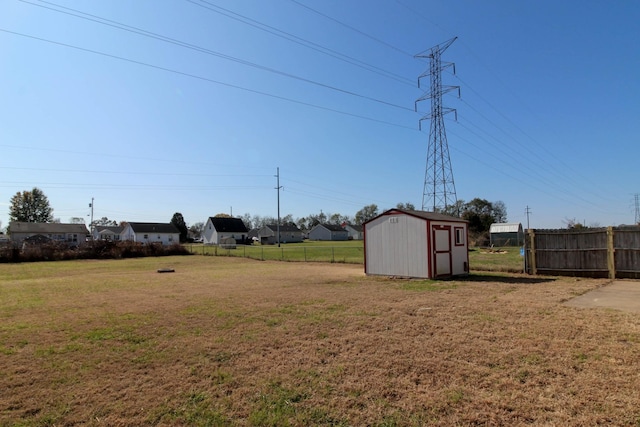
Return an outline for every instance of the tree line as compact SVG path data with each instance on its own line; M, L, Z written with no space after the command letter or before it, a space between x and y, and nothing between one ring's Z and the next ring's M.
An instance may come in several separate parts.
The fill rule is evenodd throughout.
M488 233L491 224L507 222L507 211L506 206L502 201L492 202L479 198L475 198L470 201L458 200L455 204L438 211L440 213L464 219L469 222L469 231L471 236L479 238ZM29 191L18 192L10 199L9 215L10 221L33 222L59 222L53 215L53 209L43 191L36 187ZM325 213L322 209L319 213L297 218L290 214L280 217L280 225L294 225L303 230L309 230L319 224L344 225L342 224L361 225L388 209L379 210L377 204L370 204L357 211L353 216L337 213ZM204 222L196 222L189 227L181 213L175 212L170 221L180 231L180 241L185 242L189 236L200 237L204 229ZM260 228L264 226L276 224L278 220L276 217L246 213L240 217L248 229ZM124 225L125 223L103 217L94 221L88 226L111 226ZM411 202L396 204L396 208L406 210L417 210ZM75 223L84 223L84 219L75 217L69 221ZM214 216L230 216L222 213Z

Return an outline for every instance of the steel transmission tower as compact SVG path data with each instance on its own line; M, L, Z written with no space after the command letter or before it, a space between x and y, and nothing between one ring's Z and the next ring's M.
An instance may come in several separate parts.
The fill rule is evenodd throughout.
M460 86L442 86L442 70L452 67L455 75L455 64L441 61L441 54L458 38L455 37L415 56L415 58L428 58L430 63L428 70L418 77L418 88L422 77L430 76L430 90L415 101L415 109L417 113L418 102L431 99L431 112L419 119L419 126L421 131L423 120L430 119L430 127L422 204L422 210L447 211L447 207L457 205L457 199L444 123L444 115L451 112L457 115L456 109L442 107L442 96L450 91L457 90L460 97Z

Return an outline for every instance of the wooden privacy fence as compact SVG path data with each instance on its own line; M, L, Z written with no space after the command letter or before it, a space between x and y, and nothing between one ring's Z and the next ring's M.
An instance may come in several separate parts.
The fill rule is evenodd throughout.
M580 230L540 230L528 229L525 238L525 271L530 274L568 275L591 277L626 278L640 278L640 227L614 227Z

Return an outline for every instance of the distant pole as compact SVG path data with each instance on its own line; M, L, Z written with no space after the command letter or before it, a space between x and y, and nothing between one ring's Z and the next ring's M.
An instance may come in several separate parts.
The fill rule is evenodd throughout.
M93 226L94 207L94 199L92 196L91 202L89 205L89 207L91 208L90 223L90 227L91 237L93 240L93 230L94 224Z
M525 212L527 217L527 229L531 228L530 227L529 222L529 216L531 212L531 211L529 207L530 206L526 206Z
M277 169L277 174L275 175L277 179L277 188L276 186L277 194L277 242L279 248L280 246L280 191L281 187L279 181L280 177L279 170L279 166Z
M635 223L636 225L640 225L640 194L636 193L634 196L635 200Z
M90 225L92 227L94 216L94 199L92 196L91 202L89 206L91 208Z

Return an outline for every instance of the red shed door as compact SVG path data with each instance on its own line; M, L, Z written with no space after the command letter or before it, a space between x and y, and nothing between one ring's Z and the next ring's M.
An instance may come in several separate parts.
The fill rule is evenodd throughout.
M452 262L451 239L451 226L433 226L432 231L433 236L434 272L434 277L447 277L452 275Z

